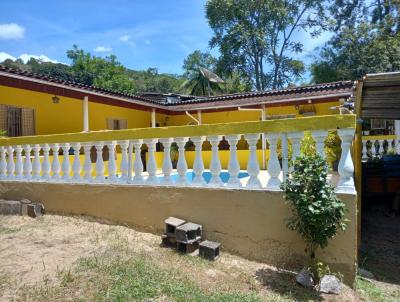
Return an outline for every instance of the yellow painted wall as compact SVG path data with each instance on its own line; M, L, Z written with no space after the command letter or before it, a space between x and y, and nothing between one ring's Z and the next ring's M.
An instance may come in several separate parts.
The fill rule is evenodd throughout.
M64 97L60 97L60 102L54 105L51 99L53 95L44 93L4 86L0 86L0 104L12 105L18 107L34 108L36 115L36 135L46 134L67 133L78 132L82 131L83 120L82 113L82 100ZM126 108L90 102L89 98L89 124L90 130L102 130L107 129L107 118L122 119L126 119L128 123L128 128L136 128L149 127L151 122L151 112L135 110Z

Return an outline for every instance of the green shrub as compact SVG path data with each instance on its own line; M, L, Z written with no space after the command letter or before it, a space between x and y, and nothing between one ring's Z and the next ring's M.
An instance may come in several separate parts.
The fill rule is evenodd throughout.
M285 194L285 198L289 203L291 207L291 216L287 221L288 228L292 230L297 231L306 242L306 252L309 256L310 264L314 276L318 276L318 268L315 254L318 248L324 249L328 244L328 241L336 235L339 230L345 230L347 222L345 218L345 206L344 202L337 198L333 187L327 183L328 167L326 162L319 154L308 154L299 156L294 162L293 167L292 177L285 180L281 186Z

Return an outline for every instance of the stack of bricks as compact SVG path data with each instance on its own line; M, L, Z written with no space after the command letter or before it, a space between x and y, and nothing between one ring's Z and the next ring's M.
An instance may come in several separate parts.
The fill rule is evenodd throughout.
M209 241L202 241L202 226L191 222L187 222L181 219L173 217L169 217L169 218L165 220L165 232L162 236L162 243L164 246L175 247L179 252L186 253L192 253L198 249L199 249L199 256L209 260L215 260L219 255L220 243Z

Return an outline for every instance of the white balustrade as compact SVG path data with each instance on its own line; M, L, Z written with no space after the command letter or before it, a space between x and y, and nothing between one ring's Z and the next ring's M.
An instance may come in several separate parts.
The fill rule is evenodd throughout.
M44 158L42 164L42 179L46 181L49 181L50 179L50 175L51 167L49 155L50 147L48 144L44 144L42 150L43 148L43 154Z
M178 159L177 166L178 178L176 184L182 186L186 186L188 183L186 174L188 169L186 160L185 155L185 148L184 150L185 145L189 138L185 137L180 137L175 139L176 144L177 142L178 148Z
M120 178L121 182L126 182L128 179L128 171L129 169L128 164L129 166L128 159L128 153L129 141L127 140L122 140L124 141L120 141L119 143L121 150L121 155L120 170L121 176Z
M283 180L285 180L289 171L288 170L289 163L288 162L288 144L287 135L286 133L282 133L281 136L281 144L282 166L282 170Z
M173 139L171 138L164 138L160 139L160 141L163 145L164 149L163 156L163 161L162 168L163 176L161 182L161 184L165 185L169 185L173 184L172 178L171 177L171 173L173 169L170 151L171 153L171 144L173 143Z
M275 190L280 190L280 187L281 181L279 177L281 170L277 152L277 142L279 137L279 133L266 133L266 136L269 143L269 149L270 151L268 165L268 173L270 177L267 184L267 189L277 191Z
M195 159L193 165L193 172L194 174L193 185L198 186L204 186L206 183L203 177L204 165L202 157L202 145L205 139L205 137L193 137L192 140L195 146Z
M104 167L103 154L104 142L100 141L99 142L95 142L96 154L97 155L95 167L96 173L95 181L98 182L104 182L105 178L104 173Z
M222 138L222 136L209 136L208 139L211 145L211 149L212 153L211 157L210 168L211 178L208 184L209 185L215 187L222 186L222 181L220 177L221 169L221 165L219 157L218 148L218 146Z
M24 179L28 179L28 180L32 178L32 168L31 155L31 151L32 149L30 145L24 145L23 149L24 149L25 154L25 158L23 166L23 174Z
M143 175L142 177L143 169L143 165L141 157L141 148L143 141L144 140L138 139L140 140L135 140L134 139L133 144L135 151L134 170L134 172L133 183L138 184L142 184L143 182Z
M15 170L15 179L20 180L23 178L23 168L22 147L19 145L18 144L15 148L16 157Z
M369 142L365 141L362 141L362 159L364 160L368 159L368 152L367 143Z
M384 146L384 140L378 140L379 145L379 149L378 154L383 155L385 153Z
M7 178L7 169L6 152L6 148L2 146L0 146L0 179L3 180Z
M68 181L71 179L70 172L71 174L71 169L69 157L69 153L70 147L71 147L69 143L65 143L61 145L61 148L63 152L63 161L61 166L62 174L62 180L67 181Z
M316 131L312 131L312 135L316 143L316 150L319 155L324 158L326 157L324 147L325 149L325 144L324 142L328 134L328 131L326 130L318 130Z
M108 177L110 181L114 182L118 180L117 173L117 168L115 158L116 141L111 141L106 143L109 151L108 171Z
M247 188L261 188L261 183L258 177L260 170L259 164L257 156L257 142L261 135L257 134L247 134L244 136L247 141L249 145L249 158L247 164L247 171L250 176L248 181L246 185Z
M60 148L58 144L53 144L51 147L51 148L53 152L53 159L51 167L53 174L51 178L51 180L58 181L61 179L60 174L61 168L59 160L59 150Z
M41 147L39 144L35 144L33 147L34 157L32 165L32 178L35 180L40 180L41 178L41 170L40 153Z
M301 151L301 141L304 135L304 133L302 132L289 132L288 134L287 132L287 137L291 140L292 146L292 156L291 158L292 162L300 155ZM292 172L293 170L293 165L289 168L289 172Z
M338 171L339 175L339 181L337 185L336 191L340 193L346 193L355 194L355 189L353 175L354 171L354 167L351 155L350 147L355 133L355 129L339 129L338 134L342 142L341 145L342 149L341 156L339 163Z
M156 174L157 172L157 166L155 158L156 144L158 140L159 139L148 139L144 140L144 144L146 144L148 148L148 155L149 153L148 161L146 165L147 170L148 174L148 177L146 181L147 184L155 184L159 183L159 181Z
M8 146L7 151L8 156L7 167L7 175L8 179L14 179L15 166L14 159L14 149L12 146Z
M74 143L73 142L72 147L74 151L74 156L73 163L72 167L73 173L72 179L77 182L81 181L81 169L80 154L80 150L81 146L80 143Z
M92 175L92 166L91 155L92 143L85 143L83 146L85 158L84 163L84 168L83 166L84 172L84 179L86 182L90 182L93 180Z
M229 187L240 187L242 186L239 178L240 166L237 156L237 144L240 138L240 135L228 135L224 137L227 141L229 145L230 155L228 165L229 178L227 184L225 184Z

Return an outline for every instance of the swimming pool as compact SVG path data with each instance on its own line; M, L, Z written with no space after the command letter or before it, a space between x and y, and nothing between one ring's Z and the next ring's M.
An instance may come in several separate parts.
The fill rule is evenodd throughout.
M228 171L221 171L220 176L222 182L227 183L230 177ZM211 172L209 171L205 171L202 175L207 184L209 182L212 176ZM186 178L189 183L192 182L195 175L193 171L188 171L186 174ZM178 178L178 174L179 173L175 172L171 174L171 178L173 182L176 182ZM239 172L238 178L244 178L249 176L250 175L246 172ZM164 176L159 176L157 177L161 180Z

